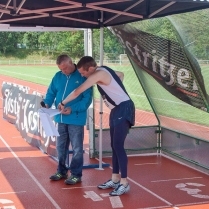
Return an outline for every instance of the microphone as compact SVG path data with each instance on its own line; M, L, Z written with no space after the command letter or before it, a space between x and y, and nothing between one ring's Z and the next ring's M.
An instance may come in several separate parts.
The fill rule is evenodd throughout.
M42 102L41 100L40 105L45 108L46 108L46 106L43 100Z

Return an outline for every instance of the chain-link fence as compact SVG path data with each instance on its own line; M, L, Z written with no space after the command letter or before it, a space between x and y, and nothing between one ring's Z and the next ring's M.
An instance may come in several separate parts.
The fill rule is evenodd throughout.
M189 24L204 33L201 27L208 27L209 14L208 11L198 11L194 16L202 21L200 25L195 20L191 22L191 16L188 14L174 16L166 18L160 18L127 25L113 27L112 31L120 37L120 44L123 44L130 59L130 63L123 64L107 65L112 68L124 72L125 76L124 84L127 90L134 102L136 107L136 126L130 131L125 144L128 153L147 153L159 152L176 157L199 167L209 169L209 163L203 160L209 156L207 149L209 145L209 134L208 100L209 86L207 81L209 76L209 68L207 60L198 60L194 49L188 44L189 40L187 39L190 26ZM97 91L95 91L95 123L99 124L100 113L103 112L103 153L111 154L108 124L108 118L109 112L105 107L103 111L99 110L99 97ZM95 153L98 154L99 144L98 142L99 136L98 124L95 131ZM170 33L160 33L165 24L170 24ZM199 37L195 37L195 43L199 43Z

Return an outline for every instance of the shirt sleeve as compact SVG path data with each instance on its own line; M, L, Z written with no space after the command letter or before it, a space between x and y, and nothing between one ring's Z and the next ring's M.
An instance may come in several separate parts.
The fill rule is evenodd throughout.
M51 107L54 102L56 97L57 91L55 87L55 78L54 76L47 90L46 95L44 100L45 104L47 104L49 108Z

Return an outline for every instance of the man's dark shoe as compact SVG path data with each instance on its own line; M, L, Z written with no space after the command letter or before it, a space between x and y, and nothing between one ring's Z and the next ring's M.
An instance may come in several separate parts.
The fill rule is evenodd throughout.
M66 174L64 174L64 175L58 172L56 173L51 176L50 177L51 180L56 181L63 179L65 179L69 176Z
M77 183L81 182L81 178L79 177L78 177L72 175L67 179L65 180L65 184L69 185L73 185Z

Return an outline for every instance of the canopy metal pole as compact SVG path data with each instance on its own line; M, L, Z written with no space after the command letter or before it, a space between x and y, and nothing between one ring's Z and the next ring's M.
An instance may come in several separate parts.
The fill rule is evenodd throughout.
M89 153L90 157L93 157L94 155L94 141L95 135L94 128L94 100L93 100L88 110L88 121L89 139ZM103 167L108 167L111 165L102 163L102 122L103 106L103 102L101 96L100 99L100 121L99 140L99 164L92 164L83 166L83 168L95 168L99 170L104 170ZM87 55L92 56L93 52L92 45L92 29L89 29L85 32L89 33L87 35L87 40L88 40L86 44L88 49L87 51ZM100 31L100 63L98 64L102 65L103 63L103 28L101 28Z
M88 29L84 29L84 56L87 56L88 54Z
M87 130L89 130L89 155L91 159L94 155L94 120L94 100L92 99L91 105L89 107L87 113ZM93 55L92 48L92 29L88 29L86 30L87 42L87 54L84 55L92 56ZM95 167L98 167L98 165L95 165Z
M103 117L103 103L101 95L100 97L100 113L99 111L100 117L100 122L99 139L99 168L97 169L103 170L102 165L102 131L103 125L102 121ZM100 66L103 65L103 60L104 54L103 49L104 41L103 37L104 31L104 29L102 25L100 28ZM103 23L103 13L101 10L101 17L100 22Z

